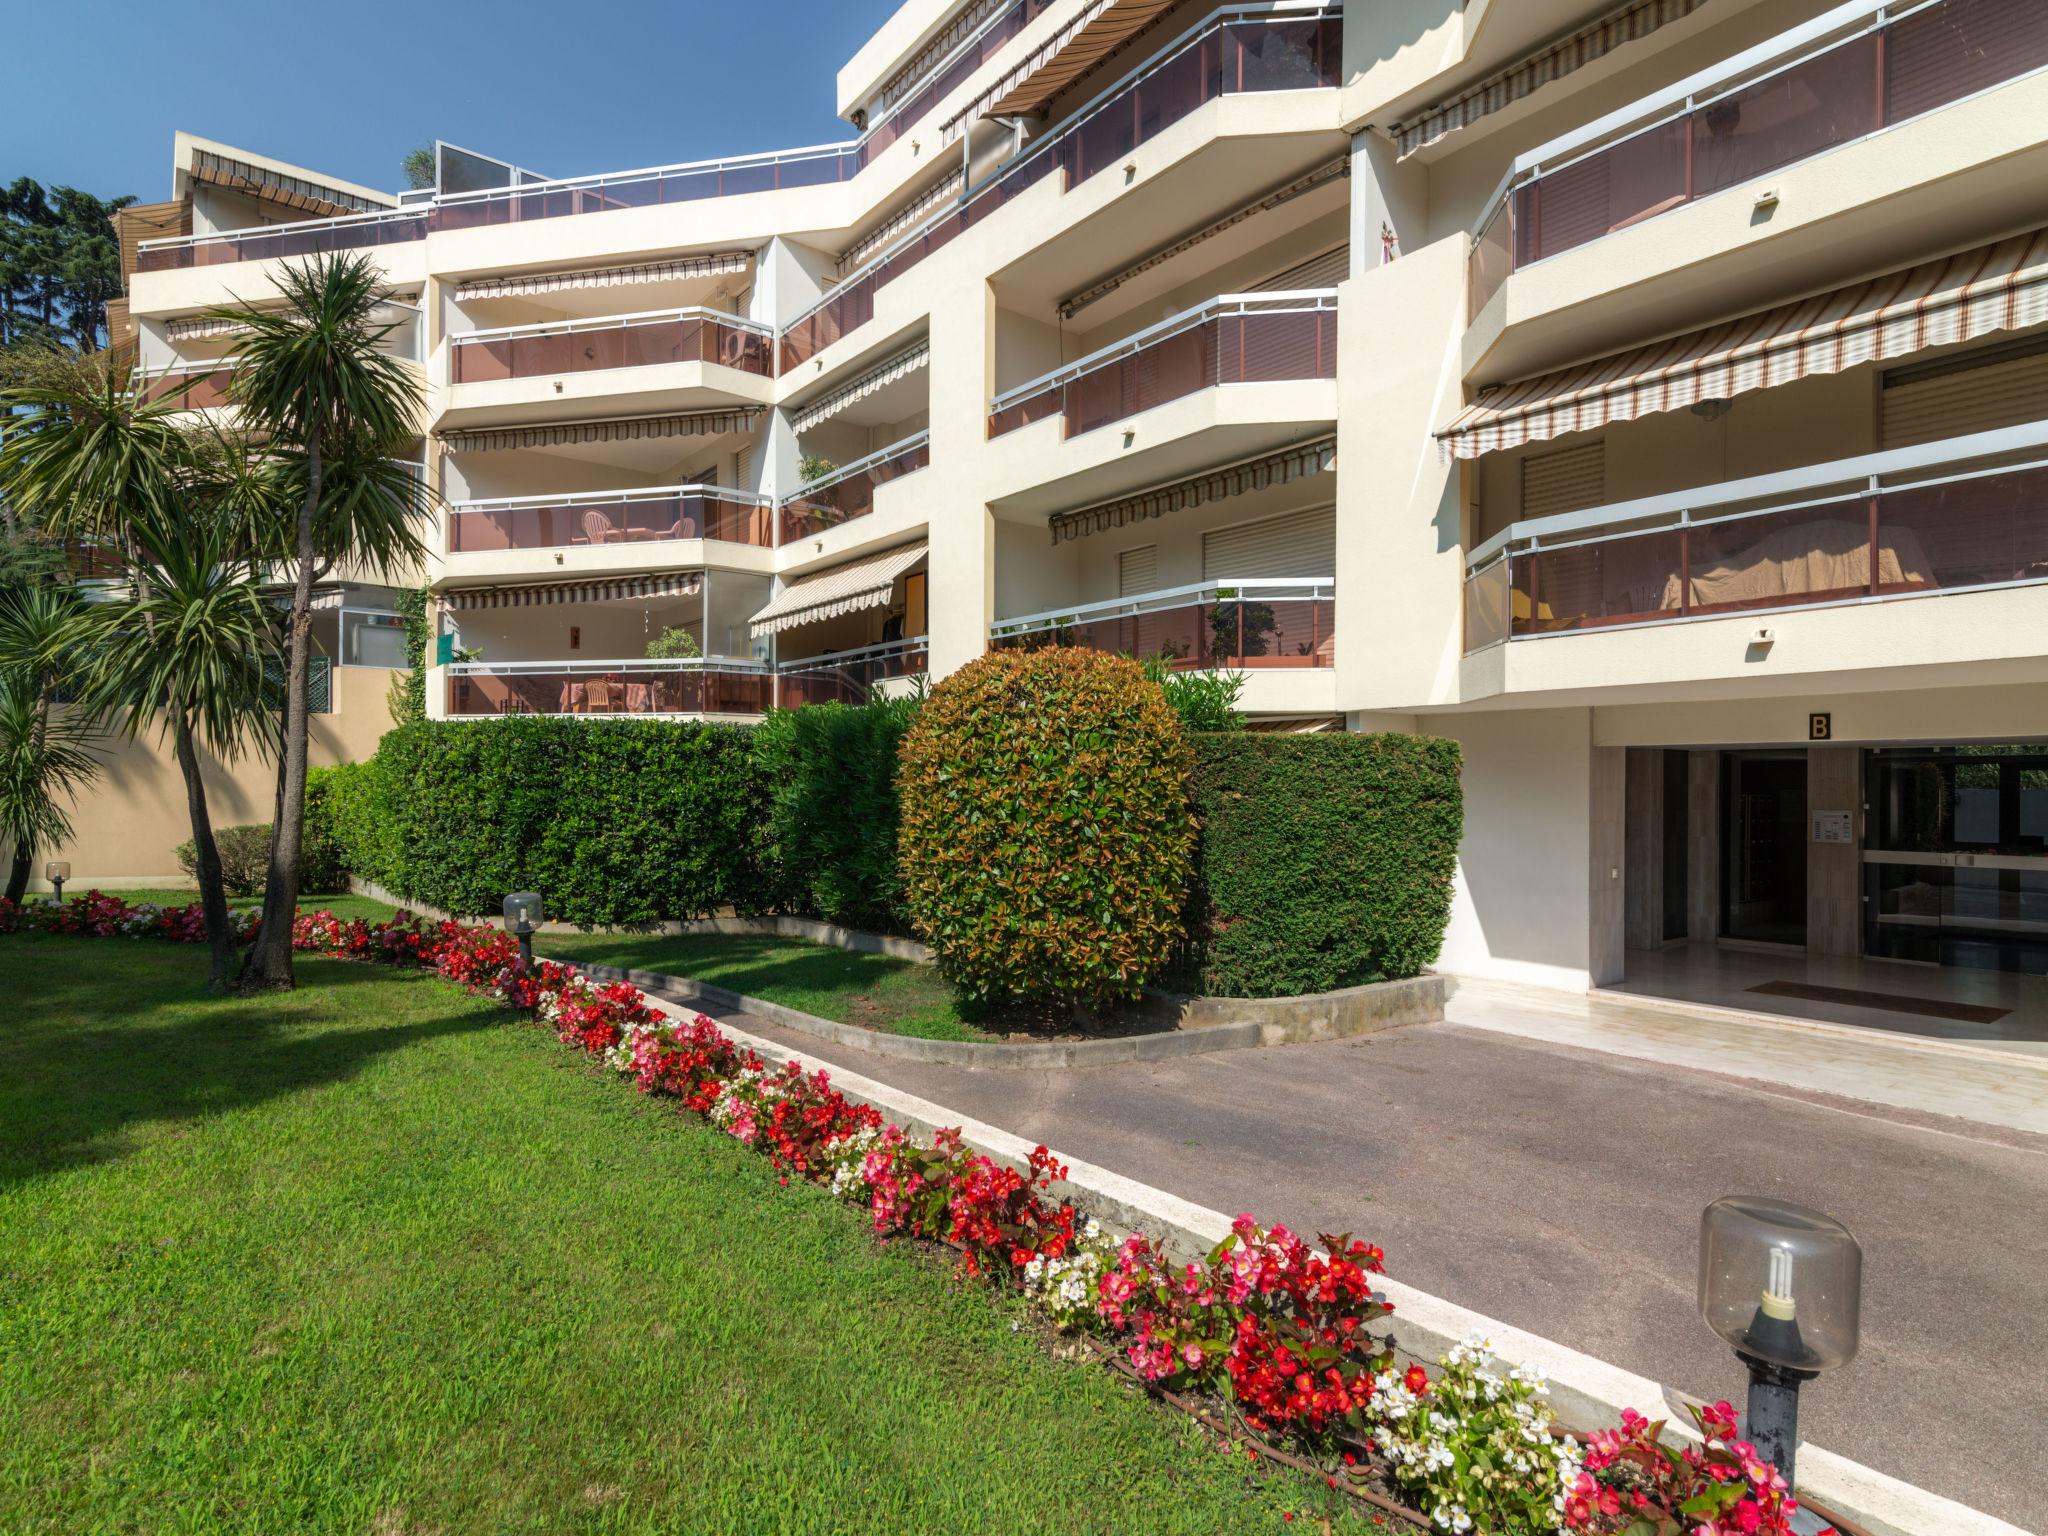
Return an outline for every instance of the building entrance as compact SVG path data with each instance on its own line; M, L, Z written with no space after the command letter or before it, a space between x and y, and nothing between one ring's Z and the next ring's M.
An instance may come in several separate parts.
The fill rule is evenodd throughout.
M1722 933L1730 939L1802 947L1807 943L1808 762L1804 751L1786 752L1731 752L1724 757L1722 819L1723 879Z

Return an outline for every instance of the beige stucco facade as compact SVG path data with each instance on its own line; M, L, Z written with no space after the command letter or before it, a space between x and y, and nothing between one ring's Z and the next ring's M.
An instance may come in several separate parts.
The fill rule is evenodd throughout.
M1460 972L1584 988L1626 967L1621 888L1646 855L1626 801L1652 751L1803 750L1816 713L1841 745L2028 743L2048 736L2047 549L2032 554L2034 481L1997 506L2009 570L1927 520L1862 590L1762 590L1763 549L1781 579L1822 473L1884 489L1942 473L1950 439L2013 464L2048 455L2028 348L2048 326L2043 273L2020 273L1967 320L1672 408L1634 404L1564 433L1467 453L1460 413L1518 385L2048 225L2048 37L1996 7L1953 0L1933 23L1855 0L1709 0L1644 8L1609 0L1395 0L1379 5L1181 3L1057 89L1051 40L1125 25L1112 5L1072 35L1083 0L915 0L898 8L838 76L838 109L866 132L844 145L418 199L283 237L369 251L421 318L430 477L449 505L433 541L439 648L427 691L435 715L524 708L745 716L781 696L790 667L824 668L849 695L917 670L942 676L1001 640L1076 637L1244 671L1244 706L1267 725L1440 731L1466 746L1469 832L1445 966ZM194 237L148 249L129 294L147 365L199 358L176 324L226 296L271 292L280 252L196 217ZM1717 577L1621 536L1695 517L1716 522ZM1647 559L1634 614L1612 588L1566 591L1559 540L1614 568ZM706 659L649 668L644 643L666 626L689 628ZM1497 575L1505 633L1476 631L1467 584ZM1716 891L1701 876L1687 937L1716 940ZM1547 594L1514 585L1508 568L1553 571Z

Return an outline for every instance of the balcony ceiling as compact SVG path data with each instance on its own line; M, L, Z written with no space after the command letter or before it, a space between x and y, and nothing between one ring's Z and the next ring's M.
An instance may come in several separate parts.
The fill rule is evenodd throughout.
M1000 306L1050 321L1060 300L1318 167L1346 148L1341 134L1304 133L1266 138L1232 138L1215 141L1151 178L1125 191L1097 214L1058 234L991 278ZM1090 306L1079 318L1089 328L1101 325L1216 266L1344 205L1349 181L1339 180L1212 238Z
M1329 429L1329 423L1288 421L1219 426L1134 451L1114 461L1050 481L990 504L992 513L1007 520L1042 526L1052 514L1084 507L1292 445ZM1115 435L1116 426L1101 429L1102 433Z
M458 309L473 320L478 330L570 319L595 318L613 314L702 307L730 313L733 298L751 285L751 275L741 272L583 288L567 288L531 296L481 297L459 300Z

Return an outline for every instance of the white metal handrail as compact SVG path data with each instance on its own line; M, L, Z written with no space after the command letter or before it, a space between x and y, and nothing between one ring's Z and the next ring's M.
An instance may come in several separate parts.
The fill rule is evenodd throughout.
M637 658L602 660L556 660L446 663L442 669L450 676L576 675L630 671L643 672L741 672L772 676L773 667L763 659L713 656L685 658Z
M1210 13L1112 85L1103 88L1053 135L1036 141L953 200L943 204L841 279L833 288L782 326L787 333L835 301L850 285L859 282L939 224L1026 165L1052 152L1094 118L1109 101L1163 69L1188 47L1232 22L1263 16L1291 20L1343 14L1342 0L1262 0L1258 3L1230 4Z
M929 443L929 431L921 431L903 440L837 468L828 474L806 483L797 491L782 499L780 505L789 506L805 500L823 491L857 476L890 459L901 456Z
M760 506L769 505L772 499L759 493L713 485L690 484L553 495L540 495L455 502L450 504L451 513L509 510L525 507L612 505L638 501L693 497Z
M1475 575L1504 555L1548 550L1716 524L1863 499L1875 494L2048 467L2048 419L2032 423L1650 497L1513 523L1474 548L1466 560L1467 575ZM1741 508L1716 514L1716 508Z
M777 668L778 674L784 675L829 670L845 665L895 657L929 649L929 637L922 635L895 641L888 641L857 648L782 663Z
M1263 578L1238 581L1212 580L1113 599L1073 605L995 621L991 626L991 637L1004 638L1038 629L1072 626L1110 618L1129 617L1212 602L1277 601L1335 601L1334 578Z
M1849 0L1814 19L1723 60L1516 157L1472 229L1480 237L1518 188L1690 114L1720 97L1755 85L1947 0Z
M365 213L254 226L231 230L147 239L138 242L138 251L197 245L272 235L288 234L318 229L330 229L385 222L411 220L425 223L426 210L414 208Z
M1073 381L1117 361L1221 317L1236 314L1334 313L1337 308L1337 290L1325 289L1219 295L1029 381L1006 390L991 400L991 414L1019 401Z
M546 335L635 327L689 319L700 319L769 338L774 336L773 328L754 320L699 306L530 323L454 333L448 339L455 345Z

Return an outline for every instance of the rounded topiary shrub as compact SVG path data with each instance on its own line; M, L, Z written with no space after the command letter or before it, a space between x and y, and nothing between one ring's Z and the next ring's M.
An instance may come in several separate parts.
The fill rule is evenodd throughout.
M1065 1001L1091 1007L1130 997L1169 962L1180 939L1196 839L1190 800L1192 754L1161 691L1133 661L1078 649L995 652L967 665L935 686L901 744L899 855L907 915L937 953L942 974L976 999Z

